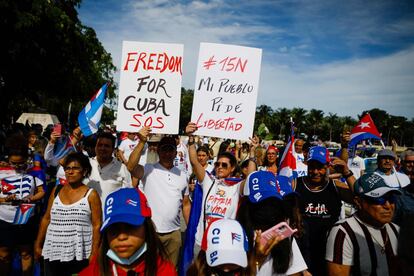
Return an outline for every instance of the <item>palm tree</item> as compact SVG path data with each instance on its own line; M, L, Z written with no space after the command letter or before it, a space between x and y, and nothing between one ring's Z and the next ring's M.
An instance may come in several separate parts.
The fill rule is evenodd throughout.
M316 128L317 130L320 126L322 122L324 117L324 113L322 110L312 109L311 109L308 114L306 119L307 123L308 126L313 128L313 135L317 134L316 133Z
M299 133L302 126L304 125L307 112L305 109L301 108L293 108L291 111L291 115L295 124L296 129L297 127L297 132Z

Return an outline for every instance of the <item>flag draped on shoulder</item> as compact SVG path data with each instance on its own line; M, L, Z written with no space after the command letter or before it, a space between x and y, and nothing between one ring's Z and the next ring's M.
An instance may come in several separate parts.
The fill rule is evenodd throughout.
M362 117L360 121L351 131L351 140L349 144L350 147L354 146L360 142L361 141L367 139L374 139L381 140L381 135L378 131L370 115L366 113L366 115Z
M295 172L296 168L296 159L294 155L294 126L292 121L291 132L291 136L282 156L281 159L278 172L279 177L285 177L288 179L289 183L295 178L296 178Z
M106 92L110 83L106 83L100 88L83 109L80 113L78 117L78 121L84 136L89 136L97 132L98 130L101 118Z

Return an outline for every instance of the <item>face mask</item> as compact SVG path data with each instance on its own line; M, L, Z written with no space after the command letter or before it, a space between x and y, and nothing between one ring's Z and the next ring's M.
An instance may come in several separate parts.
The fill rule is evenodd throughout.
M136 261L140 256L146 252L147 248L147 244L145 242L141 247L141 248L136 251L131 257L127 258L121 258L117 256L115 252L110 249L108 250L106 255L115 262L119 264L126 265L130 265Z

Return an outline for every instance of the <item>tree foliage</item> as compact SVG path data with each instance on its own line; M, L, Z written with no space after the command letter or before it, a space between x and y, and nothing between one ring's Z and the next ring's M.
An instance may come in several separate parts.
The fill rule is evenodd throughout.
M94 30L82 24L78 18L76 9L80 4L81 0L57 0L53 1L37 0L18 0L14 1L0 0L1 31L5 38L0 45L0 91L5 103L1 120L9 122L12 116L16 119L22 112L33 111L55 113L61 121L66 121L68 106L72 102L72 118L76 120L77 114L94 93L107 81L112 81L112 75L115 69L110 55L103 47L97 38ZM112 87L106 96L109 101L114 97L114 87Z

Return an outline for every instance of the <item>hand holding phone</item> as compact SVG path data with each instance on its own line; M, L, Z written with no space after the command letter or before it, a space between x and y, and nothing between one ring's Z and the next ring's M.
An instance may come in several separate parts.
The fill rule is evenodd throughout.
M280 222L280 223L267 230L261 234L261 236L260 243L263 245L267 243L267 241L277 235L282 235L284 239L289 237L294 234L297 230L298 229L293 229L285 222Z

